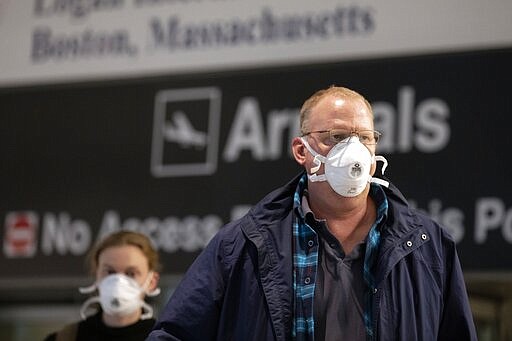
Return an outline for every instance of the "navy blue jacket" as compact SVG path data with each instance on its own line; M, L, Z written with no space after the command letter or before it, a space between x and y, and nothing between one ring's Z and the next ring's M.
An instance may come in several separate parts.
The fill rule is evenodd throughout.
M292 222L293 194L296 188L299 176L283 187L272 192L250 210L246 216L223 227L196 259L173 294L147 340L259 340L291 340L291 330L293 314L292 244ZM388 219L381 235L382 240L375 272L377 292L374 296L375 326L378 340L401 340L406 341L423 340L477 340L461 269L454 242L441 227L425 215L408 207L406 201L397 189L390 185L390 189L385 188L389 204Z

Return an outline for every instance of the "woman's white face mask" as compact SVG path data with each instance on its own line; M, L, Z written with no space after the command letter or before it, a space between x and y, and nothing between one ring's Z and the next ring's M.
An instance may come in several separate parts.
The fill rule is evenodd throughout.
M144 308L147 312L141 315L141 319L147 319L152 317L153 311L152 307L145 302L143 297L144 295L155 296L160 293L160 289L158 288L151 292L146 292L154 272L150 272L144 284L141 287L134 279L122 274L113 274L105 277L100 281L87 288L80 288L80 292L85 293L90 293L97 289L100 295L91 298L84 302L81 311L82 318L86 318L85 312L88 306L94 303L99 303L106 314L114 316L124 316L129 315L135 312L139 309Z
M363 192L369 182L376 182L388 187L388 182L371 176L370 171L372 164L376 161L383 161L382 173L383 175L388 162L384 157L372 155L366 146L360 142L358 136L350 136L337 144L330 150L326 156L321 155L311 148L305 137L301 138L308 151L314 156L314 160L315 166L310 169L311 174L307 174L311 182L327 181L333 190L340 195L346 197L354 197ZM324 174L320 175L316 174L322 163L324 163Z

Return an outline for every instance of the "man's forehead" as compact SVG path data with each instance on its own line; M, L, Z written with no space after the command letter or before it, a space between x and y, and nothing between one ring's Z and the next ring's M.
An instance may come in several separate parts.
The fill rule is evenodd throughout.
M334 104L336 107L340 107L343 106L344 102L345 104L345 99L341 98L336 99L334 100Z
M340 95L331 94L324 97L313 107L313 112L321 108L320 110L325 110L326 107L334 111L346 109L352 111L359 113L366 114L370 112L368 106L362 98L353 96L349 97Z

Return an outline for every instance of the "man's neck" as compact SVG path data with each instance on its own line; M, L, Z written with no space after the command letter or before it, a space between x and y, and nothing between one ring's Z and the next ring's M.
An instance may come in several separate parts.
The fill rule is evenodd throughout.
M369 185L361 194L355 197L348 198L340 196L331 190L332 193L325 194L325 190L321 192L309 189L309 204L311 209L318 219L325 219L330 232L336 237L343 247L345 254L349 254L356 245L365 239L376 218L376 205L368 194L369 190Z

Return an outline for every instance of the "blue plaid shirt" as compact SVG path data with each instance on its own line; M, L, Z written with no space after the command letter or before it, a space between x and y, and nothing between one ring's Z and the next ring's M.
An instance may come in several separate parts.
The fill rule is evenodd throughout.
M301 203L302 197L307 185L307 175L305 174L300 180L294 195L294 212L293 225L294 247L293 262L294 266L293 277L293 285L295 297L295 303L292 335L294 340L305 341L314 341L314 316L313 312L315 285L318 262L318 238L316 233L305 221L304 214ZM388 202L385 193L379 185L372 183L370 189L370 195L375 201L377 208L377 218L370 230L366 242L366 251L364 257L363 276L366 286L364 320L368 339L373 338L373 332L372 319L373 315L372 296L375 290L375 281L371 270L374 263L380 242L380 226L387 216Z

